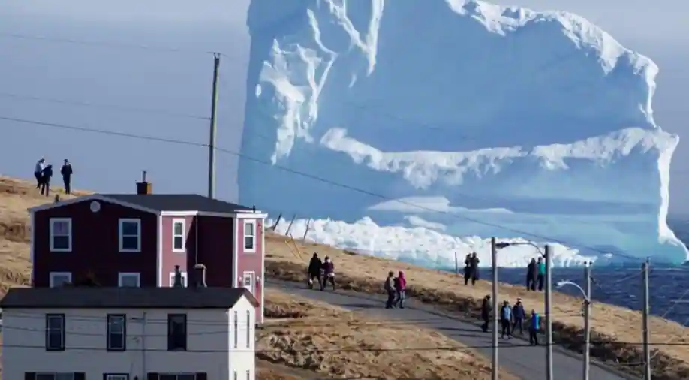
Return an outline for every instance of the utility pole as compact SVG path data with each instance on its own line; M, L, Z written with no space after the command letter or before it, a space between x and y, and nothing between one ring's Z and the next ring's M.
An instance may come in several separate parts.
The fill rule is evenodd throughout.
M208 164L208 198L215 198L215 188L216 178L215 161L217 120L218 83L219 79L220 55L221 54L215 53L214 58L214 71L212 89L212 100L210 126L210 134Z
M585 289L584 312L585 323L584 334L584 349L583 380L589 380L590 364L590 314L591 294L592 290L591 283L590 263L588 261L585 265Z
M549 245L545 245L546 275L545 303L546 315L546 380L553 380L553 356L552 352L553 346L552 323L552 259L551 250Z
M499 365L498 352L498 325L499 321L498 316L498 276L497 253L496 240L494 236L491 240L493 281L492 282L492 301L493 315L492 338L492 380L498 380Z
M651 359L649 343L650 336L648 325L648 321L650 309L649 302L649 262L647 261L642 264L643 290L643 312L642 316L643 346L644 360L645 364L644 379L647 380L651 380Z

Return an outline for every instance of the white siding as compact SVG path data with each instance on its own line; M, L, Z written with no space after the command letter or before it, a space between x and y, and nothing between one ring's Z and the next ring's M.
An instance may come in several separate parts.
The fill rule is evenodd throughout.
M203 310L122 310L87 309L52 310L44 309L4 309L3 314L3 348L2 357L3 379L24 379L24 372L86 372L86 379L102 379L104 373L129 373L131 378L145 379L148 372L171 373L183 373L206 372L208 380L226 380L232 378L232 371L236 369L238 379L245 380L247 370L251 370L251 380L255 379L253 341L250 350L246 350L246 338L245 322L239 324L240 343L237 350L230 349L232 344L231 319L235 308L243 321L246 317L246 310L250 310L253 318L253 306L243 297L232 310L207 309ZM66 351L50 352L45 350L45 317L47 313L66 314ZM127 352L107 352L107 314L127 314ZM187 313L187 351L167 351L167 315L177 313ZM251 339L255 339L252 324Z
M251 380L255 380L255 309L246 298L242 298L229 313L228 320L230 333L228 337L228 345L233 359L230 363L231 375L234 370L237 371L237 380L246 380L246 370L251 370ZM251 328L250 335L251 340L250 349L246 349L246 312L248 309L251 320L250 324ZM238 320L238 331L234 331L233 326L234 311L237 311ZM234 347L234 334L238 334L237 339L238 344L236 350ZM231 376L227 379L234 379Z

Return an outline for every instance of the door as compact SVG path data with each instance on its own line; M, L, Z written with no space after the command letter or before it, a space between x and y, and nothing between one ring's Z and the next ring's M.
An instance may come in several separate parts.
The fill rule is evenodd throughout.
M243 287L250 291L253 294L255 294L255 272L251 271L247 271L243 272L243 279L242 283Z

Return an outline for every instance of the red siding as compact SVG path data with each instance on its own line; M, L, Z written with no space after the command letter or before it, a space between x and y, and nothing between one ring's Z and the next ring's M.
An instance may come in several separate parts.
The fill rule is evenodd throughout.
M157 256L157 215L101 201L101 210L94 214L90 209L90 201L83 201L51 209L36 212L34 222L35 237L33 242L34 248L34 270L33 287L49 287L49 272L71 272L73 281L78 281L92 271L102 286L118 286L118 272L140 272L141 286L157 286L156 264ZM119 253L118 220L122 218L141 219L141 252L133 253ZM72 218L72 252L50 252L50 218Z
M180 272L187 272L187 284L191 284L192 271L194 262L188 265L189 259L193 260L196 250L196 232L196 217L192 216L181 217L167 216L162 216L162 232L161 236L162 240L161 267L161 286L166 287L171 286L170 279L170 274L174 272L175 265L180 265ZM173 252L173 221L181 219L185 221L185 252Z
M240 287L243 285L242 282L244 272L255 272L255 290L253 294L256 299L260 302L262 297L264 276L263 267L263 240L262 236L263 232L263 219L242 219L236 219L238 226L237 230L238 234L238 251L237 255L238 261L237 279ZM244 225L248 222L254 222L256 226L255 230L256 234L255 241L256 247L255 251L246 252L244 248ZM261 305L257 309L257 314L261 319L258 323L262 322Z
M206 279L208 287L233 287L233 261L234 243L235 239L233 218L209 216L201 216L197 218L198 227L198 253L197 257L189 256L189 267L193 268L193 264L197 262L206 265Z

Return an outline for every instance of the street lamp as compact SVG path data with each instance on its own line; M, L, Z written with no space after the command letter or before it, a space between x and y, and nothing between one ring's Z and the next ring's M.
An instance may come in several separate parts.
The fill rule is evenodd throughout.
M570 281L561 281L557 283L557 287L560 288L568 285L576 287L580 291L584 298L584 317L585 321L584 332L584 347L583 351L584 355L583 372L583 380L589 380L590 358L590 317L591 289L590 263L586 262L585 265L585 278L586 290L582 289L578 284Z

